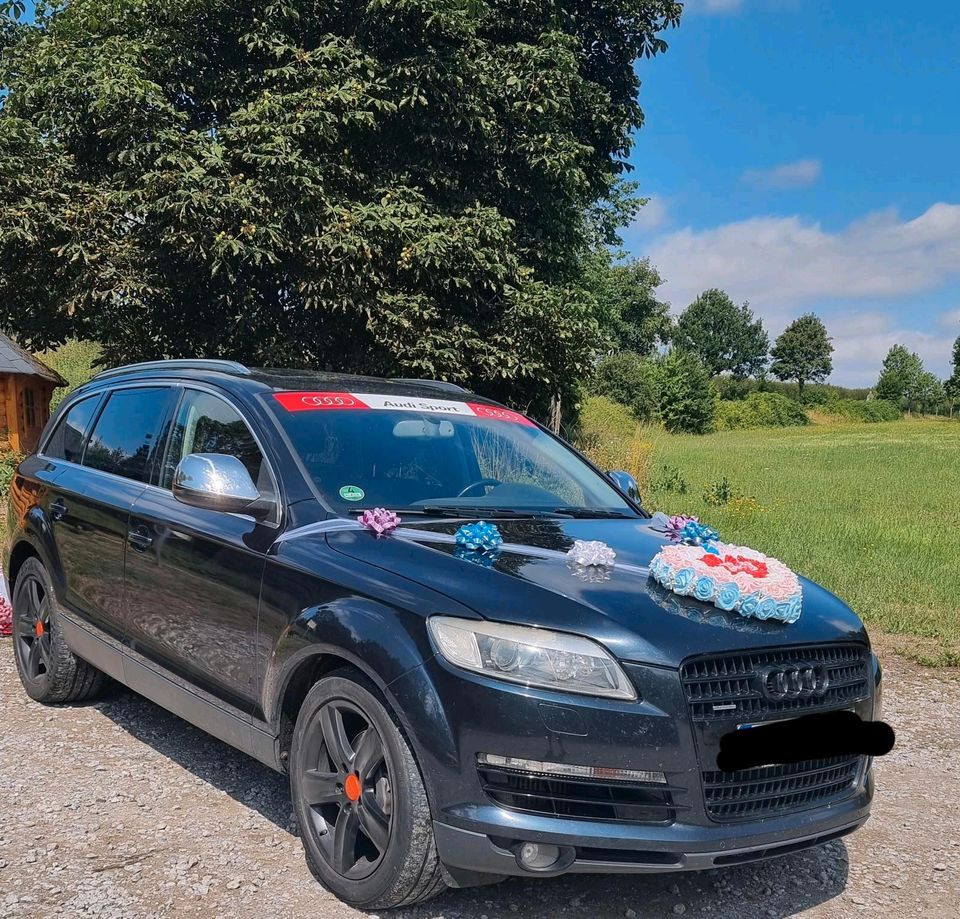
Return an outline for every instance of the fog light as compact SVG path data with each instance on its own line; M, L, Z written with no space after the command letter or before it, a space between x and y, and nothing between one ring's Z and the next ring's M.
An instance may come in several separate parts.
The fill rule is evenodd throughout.
M526 842L521 844L517 852L517 860L521 867L533 871L542 871L550 868L558 862L561 854L560 848L554 845Z

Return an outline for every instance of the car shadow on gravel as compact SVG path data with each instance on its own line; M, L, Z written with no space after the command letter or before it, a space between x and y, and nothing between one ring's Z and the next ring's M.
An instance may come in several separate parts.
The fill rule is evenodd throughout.
M509 879L499 884L446 892L437 899L417 907L389 912L398 919L424 919L441 915L456 915L463 919L492 919L496 917L584 916L657 917L691 914L752 919L784 919L841 895L846 886L849 866L846 846L839 839L821 847L757 863L709 871L642 875L581 875L539 880ZM195 776L266 818L285 833L295 832L287 779L248 756L219 741L149 701L119 686L93 705L112 722Z

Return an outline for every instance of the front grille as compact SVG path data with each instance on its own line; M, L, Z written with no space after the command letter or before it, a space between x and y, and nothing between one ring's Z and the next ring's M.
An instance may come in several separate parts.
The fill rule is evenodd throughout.
M702 777L707 813L714 820L724 822L752 819L772 814L781 814L830 803L852 794L864 758L859 756L839 756L732 772L704 771Z
M750 718L783 713L790 715L818 709L840 708L869 697L869 670L866 649L860 644L836 644L755 651L697 658L683 663L681 676L691 715L697 721ZM771 698L764 692L761 675L762 668L810 664L826 673L826 689L821 693L797 697Z
M595 779L559 778L480 764L478 768L481 784L487 795L504 807L524 812L551 816L657 824L673 823L677 807L673 803L670 789L660 785L618 781L604 782Z

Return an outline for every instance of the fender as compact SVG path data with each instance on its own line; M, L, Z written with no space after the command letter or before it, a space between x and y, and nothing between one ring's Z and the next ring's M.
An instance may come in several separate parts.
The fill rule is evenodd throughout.
M421 761L438 756L449 763L456 760L456 742L441 700L423 665L435 656L426 630L426 618L439 613L477 618L476 614L450 598L408 579L333 551L322 535L312 534L286 541L275 547L265 568L261 594L258 633L258 652L263 720L275 736L280 738L283 699L293 677L304 664L323 655L336 656L358 668L383 693Z
M430 736L432 756L443 750L445 760L454 763L456 746L454 736L439 697L422 664L434 656L428 642L418 644L406 628L397 628L404 617L399 610L368 598L343 598L329 603L304 609L277 642L264 681L264 698L267 703L267 721L279 737L282 701L294 673L307 661L327 655L343 659L366 675L384 695L407 735L420 753L423 747L418 738ZM388 647L383 640L385 634L392 636Z
M9 593L12 587L10 580L14 573L14 564L19 565L19 555L25 544L38 556L52 579L58 602L62 605L65 594L65 585L62 566L51 523L47 514L38 504L31 502L24 513L16 520L16 528L11 535L8 545L10 549L5 553L4 576ZM20 483L15 483L11 491L11 507L14 507L17 496L21 495L29 500L31 496L28 489L21 486L26 483L22 479Z

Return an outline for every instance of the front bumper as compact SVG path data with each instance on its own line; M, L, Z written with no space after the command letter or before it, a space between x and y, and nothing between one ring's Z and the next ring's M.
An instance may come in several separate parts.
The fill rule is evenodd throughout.
M432 730L432 745L417 744L432 807L439 855L456 883L468 885L501 875L548 876L570 872L635 873L707 869L766 858L821 844L854 831L868 819L873 790L872 772L863 764L847 794L810 808L728 822L712 819L705 802L702 773L712 753L704 747L714 741L693 724L677 670L624 663L623 667L642 694L641 702L614 701L536 691L456 670L436 657L400 682L409 680L410 702L443 717L443 731ZM675 810L673 819L656 823L543 814L502 805L485 791L476 766L481 752L541 761L660 772L666 777ZM524 841L560 846L565 852L557 870L533 871L521 867L515 853ZM863 719L872 717L872 697L854 706ZM424 707L423 700L431 694L443 705ZM450 739L449 747L437 742L442 735Z
M459 872L483 876L554 876L565 873L657 873L709 869L761 860L817 846L854 832L868 819L874 780L869 770L858 794L840 804L756 823L707 827L682 824L667 826L647 826L588 822L539 817L490 808L487 825L466 829L436 820L433 825L440 857L457 880ZM546 843L573 848L572 861L566 860L560 870L529 871L520 866L514 854L520 842Z

